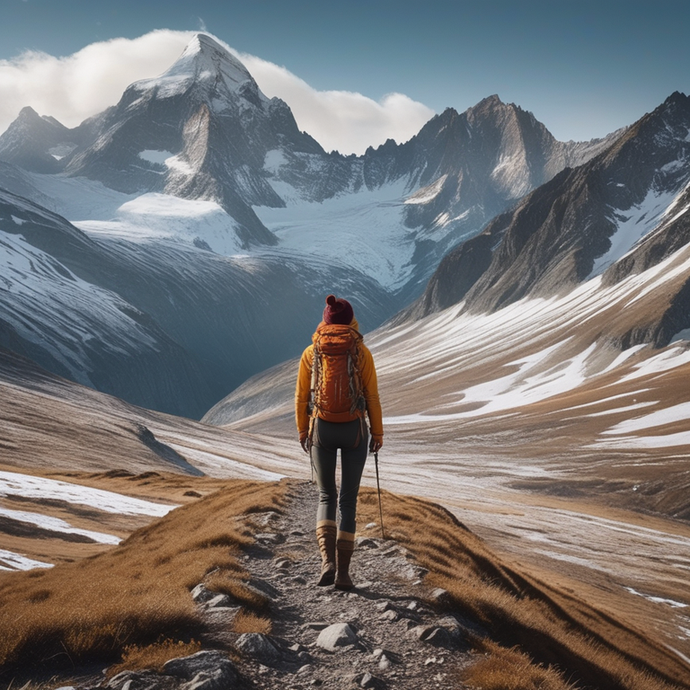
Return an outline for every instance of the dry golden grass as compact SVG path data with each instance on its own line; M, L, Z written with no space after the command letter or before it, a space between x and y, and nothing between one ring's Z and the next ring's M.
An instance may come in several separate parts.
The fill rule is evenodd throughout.
M544 673L548 668L548 688L568 688L566 680L581 685L626 690L667 690L687 682L687 667L660 643L622 621L617 620L572 595L519 572L490 552L479 538L468 530L446 509L427 501L383 492L384 517L387 537L392 537L406 546L420 564L429 570L428 582L448 590L453 602L453 610L479 621L490 633L493 640L528 655ZM503 661L509 657L503 656L495 663L483 662L479 670L500 668L503 662L513 668L511 685L501 685L500 675L495 682L482 687L507 690L528 690L535 687L534 665ZM360 497L361 521L378 521L378 505L376 491L363 488ZM556 669L563 673L561 685L555 685Z
M20 669L27 673L48 667L65 668L88 662L117 660L125 648L146 647L164 639L189 643L203 632L203 625L189 592L195 585L205 580L210 589L230 593L249 609L262 610L267 602L243 585L248 576L237 560L240 549L253 541L248 528L239 517L249 513L280 509L284 499L285 484L236 480L225 482L225 488L173 511L163 518L135 532L122 544L108 552L73 563L61 564L52 569L7 574L0 577L0 671L6 677Z
M560 673L552 667L544 668L535 664L527 655L514 648L508 649L492 642L482 641L479 646L487 654L467 669L463 680L483 690L574 690L575 686L564 681Z
M201 643L195 640L189 642L167 639L163 641L145 646L131 645L124 648L121 662L110 667L105 677L110 678L125 670L138 670L151 669L161 672L165 663L172 659L191 655L201 651Z
M270 634L272 629L272 621L268 617L258 615L250 611L241 609L235 617L232 627L233 632L240 634L247 633L255 633Z

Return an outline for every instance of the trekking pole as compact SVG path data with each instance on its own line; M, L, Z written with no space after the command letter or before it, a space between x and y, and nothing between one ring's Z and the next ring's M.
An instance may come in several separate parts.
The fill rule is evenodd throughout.
M383 519L382 506L380 484L379 474L378 459L378 452L375 452L374 455L375 461L376 475L378 495L379 509L380 515L381 535L383 540L385 540L384 528Z

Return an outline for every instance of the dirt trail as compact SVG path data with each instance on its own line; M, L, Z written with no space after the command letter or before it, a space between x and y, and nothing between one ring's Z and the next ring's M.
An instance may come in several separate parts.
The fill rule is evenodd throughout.
M255 647L249 646L240 670L257 688L358 687L409 689L430 688L464 688L458 677L471 658L466 640L469 632L482 634L470 621L451 618L433 609L430 589L423 583L424 570L414 564L404 549L392 540L382 540L379 525L361 525L351 569L355 590L342 593L332 587L315 587L320 561L314 531L318 488L307 482L296 482L288 489L289 504L283 514L270 512L252 516L251 520L259 526L256 543L245 556L245 566L252 574L252 584L270 596L273 629L269 639L279 651L275 654L255 635ZM322 646L326 628L333 636L340 632L345 644L330 651ZM347 624L355 636L347 640L348 629L342 624ZM340 623L340 629L328 627Z

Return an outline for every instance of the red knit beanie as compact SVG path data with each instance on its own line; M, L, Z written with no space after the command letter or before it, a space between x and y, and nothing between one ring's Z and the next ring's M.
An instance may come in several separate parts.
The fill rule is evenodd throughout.
M354 315L352 305L346 300L337 298L331 294L326 297L326 306L323 313L323 319L326 324L337 324L348 325L352 322Z

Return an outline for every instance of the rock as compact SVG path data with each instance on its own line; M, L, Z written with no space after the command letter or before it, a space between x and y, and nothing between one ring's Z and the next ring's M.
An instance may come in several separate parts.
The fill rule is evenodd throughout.
M176 685L175 681L168 676L163 676L153 671L145 670L147 671L124 671L113 676L105 686L111 690L172 690Z
M340 647L356 644L358 641L358 636L351 626L347 623L337 623L329 626L322 630L319 635L316 642L317 646L332 652L334 652Z
M405 549L404 549L398 545L394 545L389 547L380 553L381 556L389 557L393 557L403 555L407 553Z
M386 600L387 601L380 602L375 605L375 608L379 611L384 612L390 610L394 608L392 603L391 602Z
M488 633L484 627L477 623L467 618L460 616L448 615L437 620L436 624L446 629L458 642L462 642L469 645L468 639L472 637L484 638L488 637Z
M210 591L206 587L202 582L194 587L191 591L191 595L194 601L198 603L203 603L207 602L216 596L216 593Z
M397 621L399 619L399 615L396 611L392 609L387 610L378 617L382 620L387 620L393 622Z
M268 511L261 513L254 513L250 515L252 522L260 526L266 527L272 522L278 519L279 515L274 511Z
M379 670L384 671L385 671L390 667L391 663L391 661L389 657L384 654L382 654L380 659L378 665Z
M281 653L278 648L267 635L260 633L244 633L238 637L235 643L235 647L244 654L252 657L265 664L278 662L281 657Z
M428 597L429 603L438 607L444 607L448 606L452 604L452 599L448 591L444 589L439 587L432 590Z
M244 588L249 591L259 596L266 596L272 599L276 599L280 593L273 585L263 580L255 580L250 583L244 583Z
M205 605L209 608L220 608L218 607L228 608L233 605L233 599L229 595L223 594L215 594L212 598L206 601Z
M429 634L421 638L425 642L440 647L448 647L452 646L453 640L450 633L444 627L434 627Z
M365 688L371 688L375 687L376 683L376 679L369 672L365 672L359 682L360 687Z
M265 544L277 544L282 543L285 539L284 535L275 533L260 533L255 535L255 539L259 542Z
M366 537L357 537L355 543L357 548L365 548L370 549L379 548L379 545L376 540Z
M326 622L320 621L315 621L313 622L307 622L302 625L302 629L322 630L328 627L330 625Z
M187 681L180 686L180 690L223 690L238 683L240 677L232 661L222 652L209 650L199 652L189 656L170 660L163 665L164 674Z
M409 563L405 563L397 572L398 575L411 581L415 581L422 578L429 573L428 569Z
M291 567L292 563L290 559L284 558L282 558L277 560L276 559L275 566L277 569L287 569Z
M407 605L407 609L412 611L416 611L419 607L419 602L415 600L413 600Z

